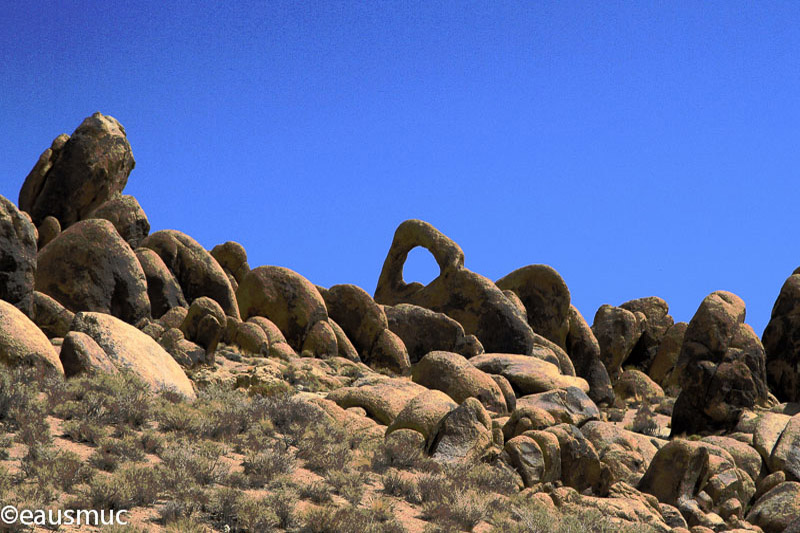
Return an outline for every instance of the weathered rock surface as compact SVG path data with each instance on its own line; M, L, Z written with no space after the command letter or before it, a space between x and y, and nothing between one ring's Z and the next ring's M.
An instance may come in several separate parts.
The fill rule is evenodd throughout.
M74 317L74 313L68 310L54 299L47 295L34 290L33 297L33 311L32 318L34 322L49 338L58 337L64 337L68 332Z
M260 316L267 318L279 328L292 348L298 351L302 350L306 335L317 322L327 320L328 316L324 300L313 284L298 274L286 268L274 266L261 266L250 271L241 282L237 293L242 319L246 320L251 317Z
M768 382L772 391L780 401L800 402L800 267L785 281L774 305L769 322L763 333L763 344L766 355L766 365Z
M612 477L613 481L623 481L634 486L638 484L658 450L665 442L658 439L623 429L609 422L595 421L590 421L581 426L581 432L593 445L601 462L608 466Z
M145 275L147 286L147 292L151 305L151 310L153 318L160 318L173 308L180 307L189 307L180 285L172 273L157 253L148 248L136 248L135 253Z
M89 335L76 331L71 331L65 336L59 355L66 378L81 374L108 373L115 373L117 369L103 350Z
M36 290L50 296L72 312L86 311L99 312L113 315L129 323L135 323L151 314L145 275L134 253L129 246L119 235L111 223L100 219L92 219L75 223L64 231L39 252L35 284Z
M459 406L448 395L438 390L426 390L409 401L386 430L387 435L401 429L412 429L422 434L425 439L429 438L443 417Z
M125 369L132 372L155 390L172 389L189 398L196 398L192 383L178 364L156 341L134 327L108 314L92 312L81 312L76 315L71 330L87 334L102 348L117 369Z
M521 476L526 487L530 487L541 482L551 482L559 480L562 474L561 465L561 453L558 439L554 434L542 431L530 431L515 437L505 443L502 456Z
M556 344L564 350L566 346L566 339L569 327L570 294L566 284L556 270L547 265L529 265L513 271L496 282L497 286L504 290L510 290L518 296L526 311L527 321L534 331Z
M543 430L549 432L557 437L561 456L561 468L562 474L561 479L565 485L572 487L579 491L590 489L596 494L606 495L610 480L608 467L602 464L592 444L575 425L564 423Z
M62 229L59 220L52 216L46 216L37 229L38 233L37 244L39 249L41 249L59 235Z
M767 463L771 471L783 471L790 475L792 479L800 480L800 414L796 414L788 421L774 447Z
M627 360L627 364L635 366L644 371L648 370L658 351L661 342L669 328L674 324L674 320L669 314L668 304L661 298L653 296L631 300L618 306L634 313L642 313L646 319L641 335L632 350Z
M747 515L747 521L762 528L765 533L781 533L788 530L800 520L800 482L787 481L778 485L762 496L753 506Z
M638 341L644 329L645 318L643 314L638 314L622 308L604 304L597 311L591 328L599 344L601 352L601 359L613 383L618 377L623 364L627 360Z
M599 419L600 413L597 407L581 389L573 387L569 387L565 389L557 389L542 393L524 396L517 399L517 409L525 407L534 407L547 412L559 423L566 423L579 426L590 420Z
M8 200L0 195L0 298L16 306L27 315L31 315L33 302L34 276L37 265L37 246L36 227Z
M664 397L664 390L646 374L640 370L634 369L624 370L614 385L615 397L622 401L634 402L649 401L653 401Z
M328 394L327 398L343 408L362 407L370 417L385 425L390 425L411 400L429 389L405 379L375 375L358 379L350 386L337 389Z
M729 292L716 291L705 298L689 324L684 339L678 364L683 366L683 387L674 407L672 417L672 434L711 432L722 429L729 430L735 426L743 409L748 409L767 401L767 391L764 350L758 338L750 327L744 324L745 304L739 297Z
M83 218L90 219L95 218L108 220L112 223L122 238L134 249L139 246L142 240L148 236L150 229L150 224L144 211L134 196L115 194Z
M502 353L528 353L532 345L532 330L514 306L497 286L488 279L464 268L464 254L459 246L428 223L418 220L407 220L398 227L378 281L375 294L375 301L381 304L390 305L409 303L447 314L462 325L466 333L475 335L487 351ZM416 283L406 284L402 278L403 267L409 252L417 246L422 246L432 253L440 268L440 275L426 286Z
M414 382L430 389L441 390L460 404L470 397L478 399L488 410L501 414L507 412L507 408L503 394L496 382L486 373L478 369L462 356L452 352L435 351L428 354L412 368L412 378Z
M571 305L569 313L569 328L566 339L566 350L574 366L576 375L586 380L589 386L589 397L598 404L603 403L612 404L614 400L614 395L609 375L606 368L601 359L601 351L600 346L591 329L577 308Z
M517 354L484 354L471 358L468 362L480 370L489 374L499 374L506 378L512 386L517 396L523 396L558 389L570 387L577 387L585 392L589 392L589 386L582 378L561 375L557 366L535 357Z
M402 339L408 351L410 362L414 364L431 351L446 351L458 353L468 358L483 352L483 347L474 335L466 335L461 324L443 313L436 312L416 305L409 304L383 305L387 320L388 328Z
M468 462L480 459L493 445L492 428L491 419L482 404L475 398L469 397L460 406L452 411L442 419L432 433L427 444L428 452L434 460L442 462Z
M10 303L0 299L0 363L8 367L33 366L49 372L55 372L63 375L64 370L55 349L41 330L21 311Z
M49 215L56 217L63 228L67 228L76 222L86 218L89 213L117 193L121 193L127 183L128 177L135 163L124 129L120 123L112 117L96 113L84 120L71 136L61 135L54 140L50 148L43 153L23 184L19 198L19 208L29 213L37 226Z
M241 282L244 277L250 270L246 250L239 242L229 241L216 246L211 250L211 254L217 261L229 277L233 277L237 285Z
M181 324L180 329L186 338L204 348L208 356L212 356L221 338L227 323L226 316L219 304L214 300L208 297L199 297L192 302L185 318Z
M679 387L678 378L673 385L672 380L673 370L676 366L688 325L686 322L678 322L668 329L661 341L648 371L648 375L658 384L665 388L668 384L675 386Z
M202 296L207 296L217 301L227 315L239 318L239 311L235 294L224 271L211 254L192 238L176 230L161 230L150 235L141 242L141 246L155 251L177 280L187 301L190 302Z

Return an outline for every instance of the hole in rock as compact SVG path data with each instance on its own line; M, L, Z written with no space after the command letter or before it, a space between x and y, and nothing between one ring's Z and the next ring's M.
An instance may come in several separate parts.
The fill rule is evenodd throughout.
M439 276L440 270L433 256L427 249L420 247L415 247L409 253L403 268L403 278L406 283L410 283L415 281L426 285Z

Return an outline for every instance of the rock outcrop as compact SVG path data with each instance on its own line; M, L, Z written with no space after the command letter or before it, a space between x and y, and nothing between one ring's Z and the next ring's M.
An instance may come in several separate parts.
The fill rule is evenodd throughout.
M0 195L0 298L16 306L27 315L31 316L33 303L34 277L37 265L37 246L36 229L29 219L15 207L12 202Z
M763 333L763 344L766 355L766 366L768 383L775 396L781 401L800 402L800 267L784 282L773 308L770 320Z
M63 134L56 138L48 149L41 156L25 180L19 195L19 208L31 214L34 224L39 225L48 215L57 218L62 228L67 228L76 222L85 218L116 193L121 193L135 164L130 145L123 126L112 117L96 113L84 120L71 136Z

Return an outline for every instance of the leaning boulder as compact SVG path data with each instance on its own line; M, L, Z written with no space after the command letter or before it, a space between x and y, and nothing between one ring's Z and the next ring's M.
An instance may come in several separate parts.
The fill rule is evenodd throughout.
M196 241L187 235L175 230L162 230L152 234L141 242L141 246L155 251L173 274L177 280L187 301L192 301L202 296L207 296L217 301L227 315L239 318L239 311L235 295L227 276L215 259Z
M575 387L569 387L565 389L557 389L546 392L524 396L517 399L517 409L528 407L538 408L549 413L557 423L566 423L579 426L590 420L600 419L600 411L583 390Z
M800 402L800 267L785 281L774 305L769 323L763 333L763 344L766 355L766 365L768 382L771 390L780 401Z
M4 300L0 300L0 363L8 367L27 366L33 366L64 375L64 369L55 350L43 332L24 314L17 308Z
M608 466L614 482L623 481L634 486L641 480L653 458L664 441L623 429L610 422L594 421L589 421L581 427L581 432L593 445L598 454L600 461Z
M476 398L467 398L460 406L452 411L442 419L432 433L427 443L428 452L435 461L447 463L460 462L468 463L478 460L488 452L494 443L493 439L491 419L481 403Z
M152 316L156 318L160 318L173 308L180 307L188 307L187 303L180 285L158 254L149 248L136 248L135 253L145 275L148 295L151 304Z
M58 219L62 227L66 228L84 218L116 193L122 192L135 163L124 129L120 123L112 117L96 113L84 120L71 136L63 135L56 138L51 147L44 152L25 180L19 195L19 207L30 214L34 223L38 225L50 214Z
M604 494L610 481L608 468L602 464L593 445L576 426L564 423L543 430L557 436L561 458L562 481L566 485L574 488L579 491L590 489L597 494Z
M171 389L191 399L196 398L192 383L178 364L155 340L132 326L108 314L89 312L77 313L71 330L87 334L103 349L116 368L131 371L146 383L154 390Z
M386 305L395 305L401 303L410 303L446 314L461 324L467 334L475 335L487 351L502 353L528 353L532 347L533 332L514 306L498 287L488 279L464 268L464 254L459 246L428 223L418 220L407 220L398 227L378 281L375 293L375 302ZM426 286L416 283L406 284L402 276L404 264L410 251L417 246L422 246L432 253L440 268L440 275Z
M682 390L676 401L672 415L672 434L709 432L732 429L737 423L742 410L752 408L767 401L768 395L766 380L764 348L750 326L744 324L745 304L739 297L729 292L718 291L706 296L687 328L678 363L684 367Z
M528 322L534 331L556 344L564 350L566 346L566 339L569 329L570 294L566 284L556 270L549 266L540 264L527 266L516 270L496 281L497 286L504 290L510 290L518 296L525 308Z
M442 418L459 406L448 395L438 390L426 390L409 401L386 430L386 435L401 429L412 429L422 434L425 439L429 438Z
M601 351L600 346L591 329L578 309L571 305L569 317L569 329L566 339L566 350L573 364L576 375L586 380L589 386L589 397L598 404L603 403L612 404L615 399L608 372L601 359Z
M37 262L36 230L34 225L8 200L0 195L0 298L16 306L27 315L31 314L33 302L34 278Z
M90 219L95 218L108 220L113 224L122 238L134 249L139 246L142 240L148 236L150 229L150 224L146 215L135 197L128 195L115 194L83 218Z
M414 382L430 389L441 390L458 403L462 403L468 398L473 397L479 400L488 410L501 414L507 412L506 402L502 391L495 381L486 373L478 369L462 356L451 352L436 351L428 354L412 368L412 378Z
M215 351L225 329L227 322L225 313L216 301L208 297L201 297L194 300L189 308L188 312L180 327L186 339L195 343L205 349L207 355L211 356Z
M72 312L89 311L110 314L132 324L151 315L145 275L135 255L128 244L121 238L112 224L106 220L92 219L75 223L64 231L39 252L35 286L36 290L50 296Z
M216 246L211 250L211 254L230 277L233 277L237 285L242 281L244 277L250 270L246 250L239 242L229 241Z
M67 309L58 302L49 296L38 291L34 291L33 296L33 311L32 318L34 322L49 338L60 337L64 337L68 332L74 318L75 314Z
M65 375L67 378L82 374L109 373L116 373L116 368L102 348L87 334L76 331L71 331L64 338L59 356L63 366Z
M680 378L676 374L674 384L673 381L673 372L678 360L686 331L688 327L688 323L684 322L678 322L671 326L667 331L661 341L648 371L648 375L658 384L666 388L679 387Z

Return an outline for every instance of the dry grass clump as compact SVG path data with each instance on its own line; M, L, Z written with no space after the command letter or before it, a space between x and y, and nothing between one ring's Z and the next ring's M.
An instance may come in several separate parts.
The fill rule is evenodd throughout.
M271 446L258 451L252 451L245 458L242 463L244 473L247 478L249 486L253 488L262 487L278 476L289 474L293 472L296 464L296 460L293 452L280 443L276 442Z
M393 517L387 517L383 511L376 511L370 508L336 507L330 505L309 510L306 514L304 531L311 533L404 533L407 529Z

